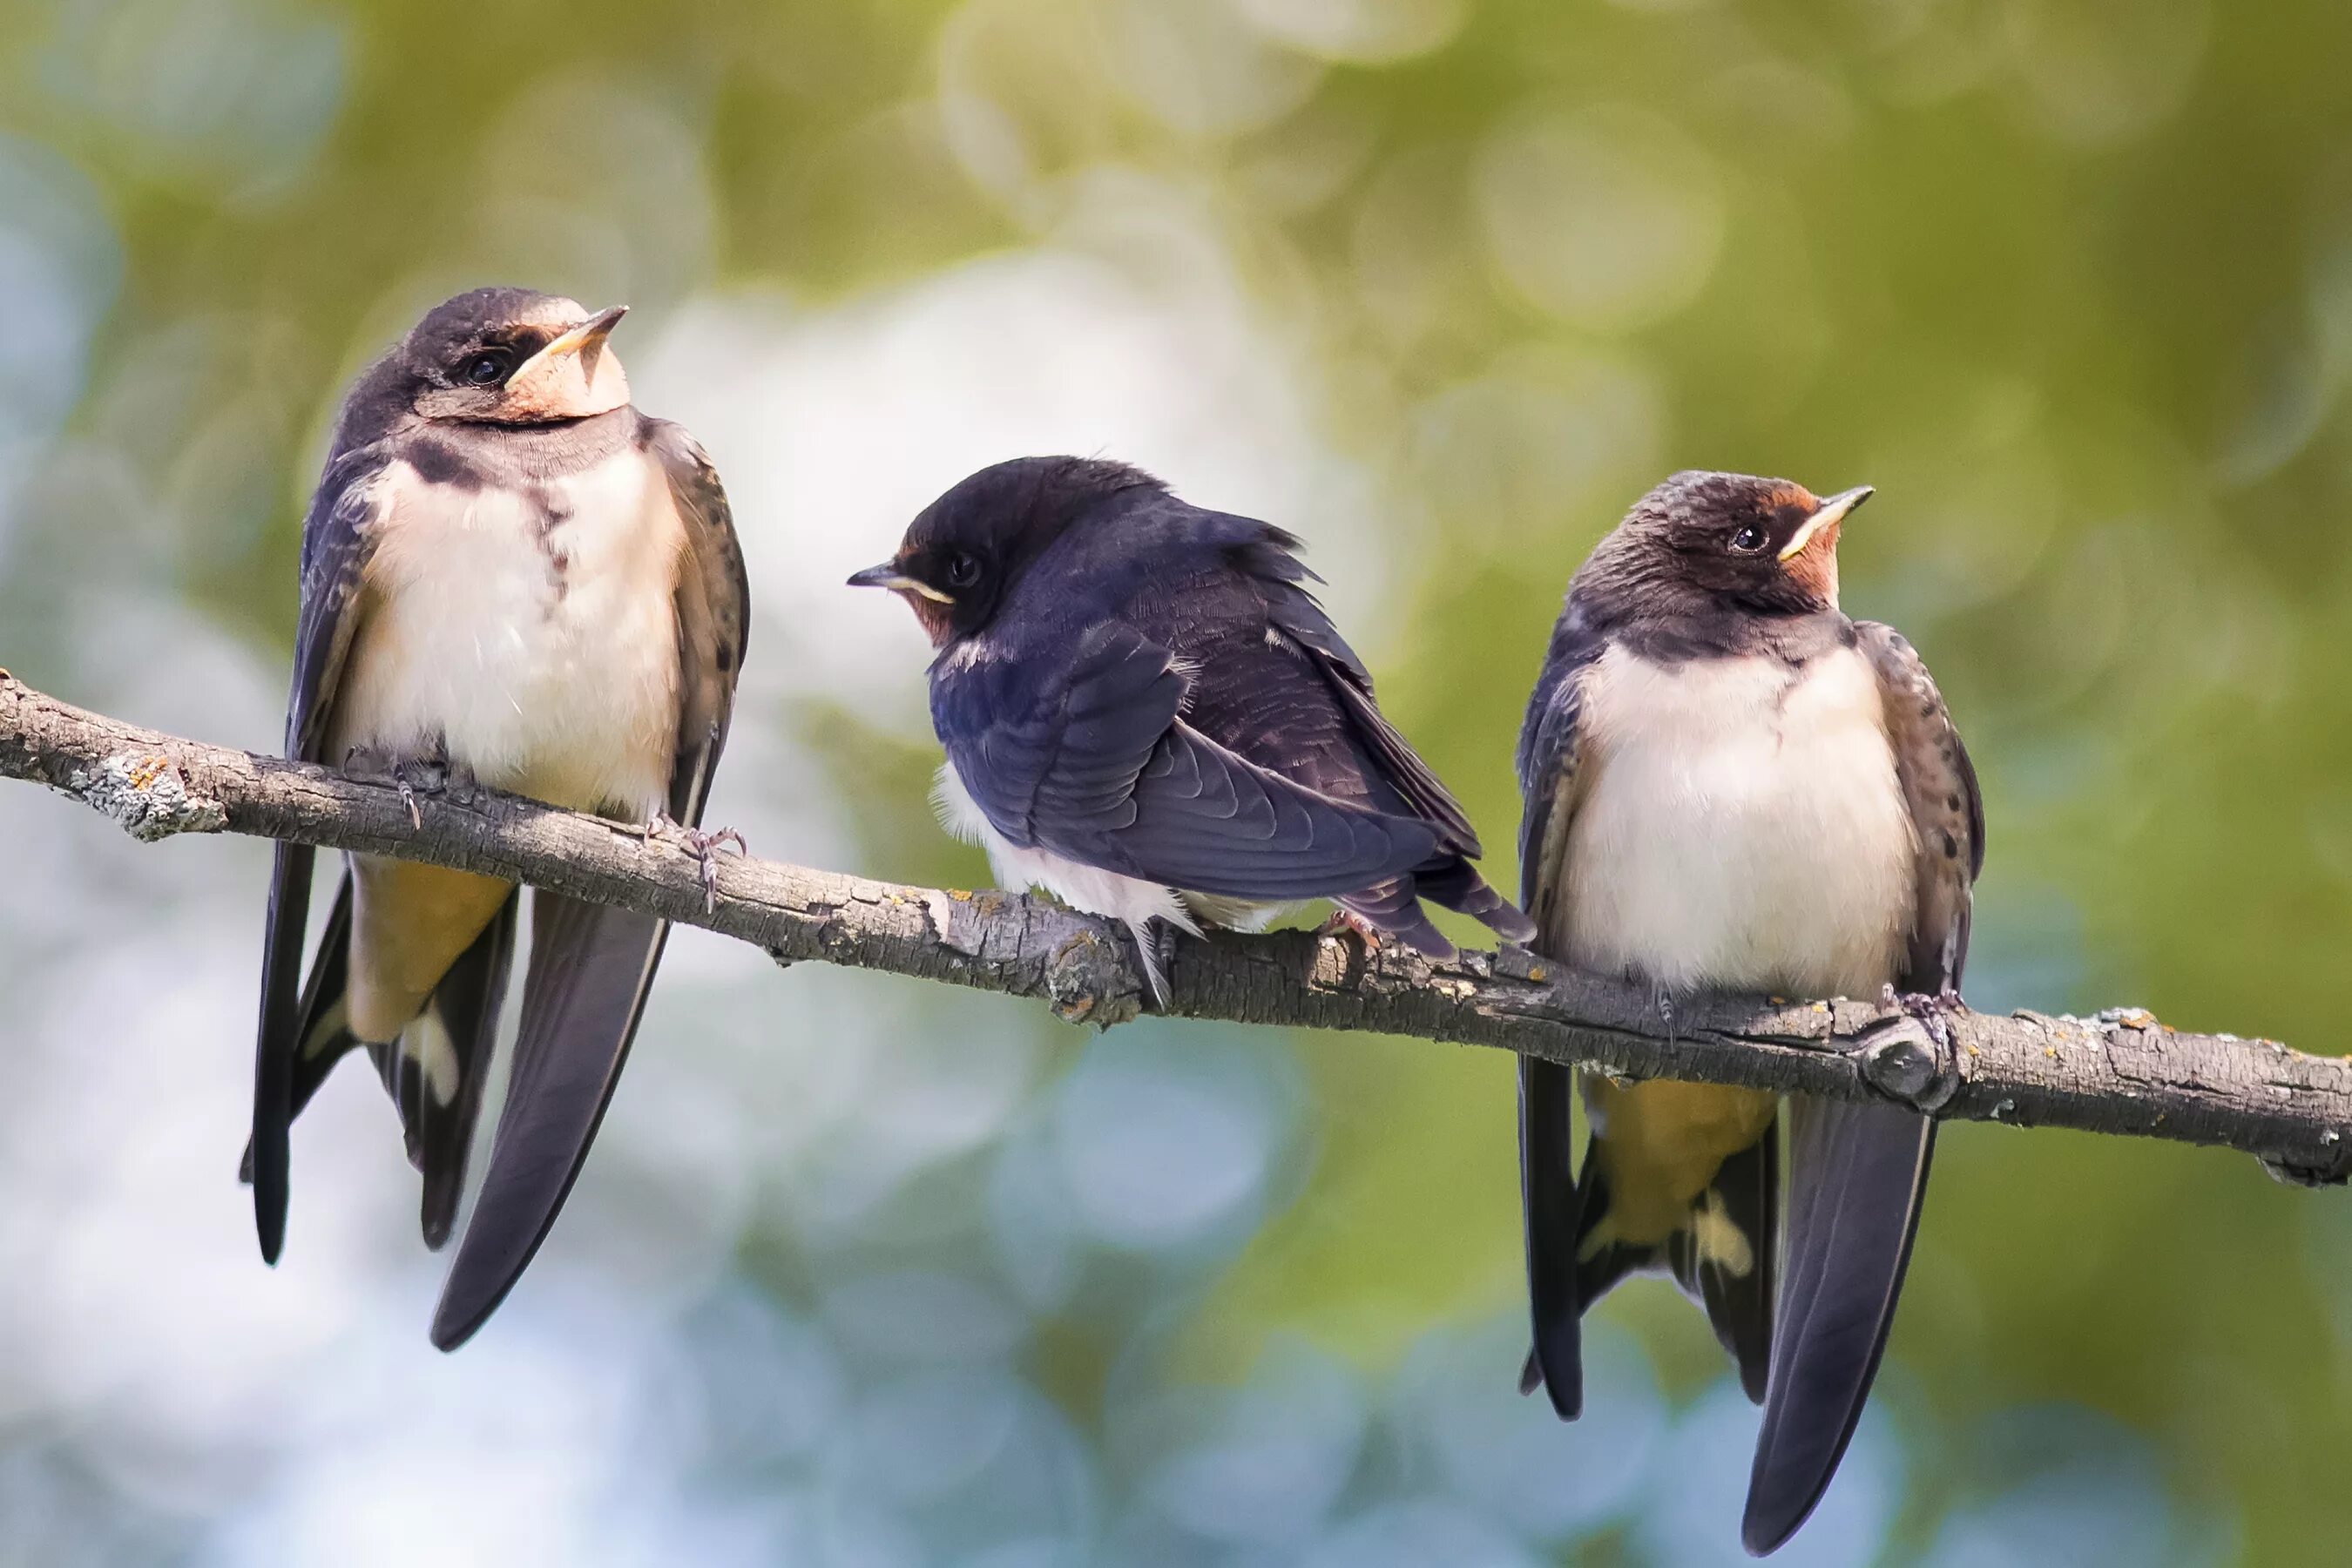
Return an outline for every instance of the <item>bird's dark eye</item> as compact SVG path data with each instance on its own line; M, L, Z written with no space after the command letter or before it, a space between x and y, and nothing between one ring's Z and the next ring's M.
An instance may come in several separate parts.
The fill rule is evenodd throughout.
M1742 526L1735 531L1730 540L1730 548L1734 552L1746 554L1757 552L1764 547L1768 540L1767 532L1761 526L1751 523Z
M488 386L502 381L509 372L512 358L511 353L504 350L492 350L478 353L465 363L461 374L465 380L478 386Z
M958 588L967 588L974 584L981 575L982 564L978 557L969 552L958 552L948 557L944 564L944 572L949 585Z

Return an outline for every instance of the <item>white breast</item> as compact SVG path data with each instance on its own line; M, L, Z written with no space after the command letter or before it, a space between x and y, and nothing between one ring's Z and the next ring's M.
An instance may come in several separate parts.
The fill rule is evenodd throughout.
M443 736L451 756L486 783L578 809L611 807L648 815L665 797L675 744L680 674L672 595L684 534L661 469L633 449L566 479L545 481L536 494L430 484L403 465L385 477L394 499L365 574L361 623L338 701L334 744L412 755Z
M1805 995L1872 995L1897 976L1914 916L1916 837L1886 741L1879 685L1866 659L1844 648L1795 671L1771 658L1703 659L1666 668L1640 658L1613 647L1585 679L1580 758L1582 800L1569 833L1567 878L1555 941L1580 966L1636 975L1680 990L1713 984Z

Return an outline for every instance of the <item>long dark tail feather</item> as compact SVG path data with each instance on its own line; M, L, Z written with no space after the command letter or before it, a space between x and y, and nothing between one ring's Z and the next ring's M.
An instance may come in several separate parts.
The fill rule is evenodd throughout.
M257 1238L263 1259L273 1266L282 1251L288 1204L289 1143L296 1058L300 1036L299 984L315 854L310 847L281 844L277 847L268 904L256 1056L254 1104L249 1155Z
M1580 1337L1577 1250L1582 1228L1580 1219L1580 1196L1574 1173L1571 1119L1574 1087L1572 1068L1524 1056L1519 1063L1519 1122L1524 1228L1533 1345L1520 1381L1522 1394L1543 1386L1561 1420L1576 1419L1581 1407Z
M1677 1232L1666 1245L1667 1261L1681 1287L1703 1305L1719 1341L1739 1369L1743 1389L1752 1403L1761 1404L1767 1395L1778 1263L1779 1139L1777 1127L1769 1129L1757 1143L1723 1162L1704 1204L1709 1206L1706 1223L1729 1222L1747 1248L1747 1268L1739 1269L1700 1247L1697 1228Z
M1933 1122L1890 1104L1790 1100L1790 1193L1784 1283L1770 1361L1770 1375L1741 1535L1748 1551L1759 1556L1779 1548L1801 1525L1826 1489L1854 1430L1884 1350L1918 1219L1935 1139Z
M1431 922L1419 902L1420 893L1415 876L1404 875L1359 891L1335 898L1334 902L1362 919L1387 936L1433 959L1444 960L1456 956L1456 947Z
M425 1065L391 1042L368 1045L368 1052L400 1118L409 1157L425 1175L420 1225L428 1246L437 1247L446 1241L462 1192L467 1155L478 1113L512 952L517 899L512 895L483 932L451 967L427 1005L456 1055L456 1098L445 1108L432 1092ZM349 874L345 874L299 1000L287 1098L287 1126L298 1119L341 1058L362 1045L343 1024L342 1005L347 989L353 891ZM239 1179L254 1182L257 1144L247 1142Z
M429 1064L394 1046L372 1047L379 1072L400 1113L409 1157L423 1175L419 1226L427 1247L437 1250L449 1237L463 1193L467 1159L494 1053L499 1019L510 969L520 892L510 894L484 931L449 969L427 1004L439 1038L454 1055L455 1080L445 1083L449 1099L443 1100Z
M1443 906L1478 920L1504 941L1525 946L1534 941L1537 933L1533 921L1482 879L1475 866L1465 859L1457 858L1435 866L1416 868L1413 877L1419 894Z
M346 872L299 1000L287 1107L287 1126L296 1121L336 1063L359 1043L341 1023L339 1005L346 990L352 896L352 880ZM249 1138L240 1165L239 1179L250 1186L255 1181L256 1144Z
M532 950L508 1097L494 1139L488 1173L436 1310L431 1340L445 1352L462 1344L499 1306L543 1241L576 1178L621 1071L666 938L667 923L644 915L570 900L541 889L534 893Z
M341 879L334 902L301 995L289 1108L289 1121L299 1118L333 1068L358 1043L344 1026L342 1008L347 989L354 893L352 879L348 869Z

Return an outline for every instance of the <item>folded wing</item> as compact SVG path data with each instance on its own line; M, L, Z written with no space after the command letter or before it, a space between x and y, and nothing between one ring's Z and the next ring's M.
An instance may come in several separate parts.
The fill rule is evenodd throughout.
M355 626L352 608L384 502L388 448L373 442L331 457L305 520L293 674L285 744L287 757L299 761L333 761L320 754ZM260 1251L273 1265L282 1250L288 1199L289 1131L296 1108L297 1065L304 1037L302 958L315 857L312 847L281 843L276 848L267 919L251 1138L247 1157Z
M1519 1062L1519 1131L1525 1248L1532 1323L1532 1349L1522 1380L1523 1393L1542 1386L1563 1420L1580 1413L1581 1389L1578 1248L1581 1226L1572 1140L1573 1068L1523 1055ZM1569 834L1580 791L1581 679L1601 652L1601 639L1577 632L1573 607L1562 619L1530 701L1517 755L1523 805L1520 844L1521 906L1534 925L1538 950L1547 950L1557 931Z
M1787 1256L1763 1417L1743 1527L1746 1546L1759 1554L1774 1550L1798 1529L1822 1497L1852 1436L1885 1346L1919 1215L1934 1143L1934 1122L1892 1103L1791 1101ZM1916 916L1901 990L1931 995L1958 989L1967 954L1973 880L1983 861L1984 824L1975 773L1934 682L1909 643L1887 626L1857 622L1862 648L1877 671L1898 777L1918 832Z
M1192 679L1173 652L1129 626L1113 621L1088 629L1068 658L1040 670L1038 661L976 659L942 672L932 687L935 724L960 778L996 830L1018 847L1035 846L1126 875L1213 896L1273 900L1318 897L1367 887L1430 858L1441 831L1428 823L1331 797L1259 765L1199 731L1181 717Z

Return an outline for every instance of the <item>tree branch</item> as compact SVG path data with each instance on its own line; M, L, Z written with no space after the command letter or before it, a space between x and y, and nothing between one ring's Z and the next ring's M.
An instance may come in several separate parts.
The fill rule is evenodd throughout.
M2305 1055L2272 1041L2175 1032L2138 1008L2114 1009L2092 1017L1957 1013L1943 1040L1913 1017L1873 1001L1795 1002L1714 994L1677 1005L1671 1036L1646 990L1508 950L1436 963L1392 946L1368 956L1355 940L1292 931L1178 942L1169 973L1173 1014L1241 1023L1378 1032L1486 1046L1637 1078L1666 1077L1843 1099L1891 1098L1935 1116L2150 1136L2247 1151L2284 1180L2342 1184L2352 1172L2352 1060ZM484 872L699 926L761 946L781 963L817 960L1043 999L1066 1019L1108 1025L1133 1017L1146 1006L1137 959L1120 927L1020 894L922 889L740 857L719 861L717 894L707 899L694 856L666 837L483 789L415 794L413 806L394 784L159 734L75 709L0 674L0 774L42 783L102 811L141 840L220 830Z

